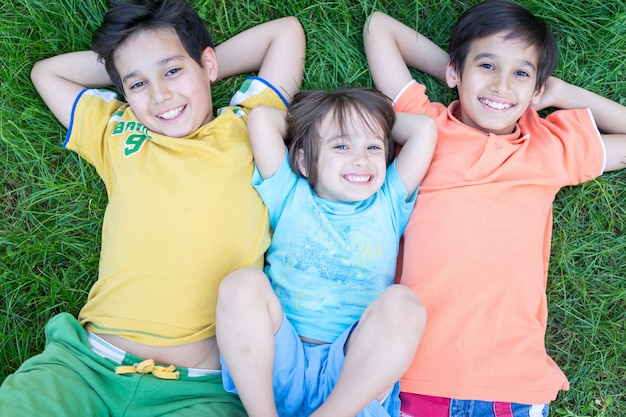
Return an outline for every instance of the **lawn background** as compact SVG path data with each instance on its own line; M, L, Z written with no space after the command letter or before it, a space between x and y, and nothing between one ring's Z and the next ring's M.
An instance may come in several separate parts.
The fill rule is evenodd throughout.
M0 8L0 382L24 360L44 348L43 324L54 314L64 311L77 315L96 277L100 239L100 225L106 202L104 187L92 167L61 146L66 132L40 100L30 82L29 73L34 61L64 52L89 48L90 35L98 24L105 9L105 1L51 0L5 0ZM568 376L572 389L561 393L551 407L551 416L626 416L626 172L609 173L587 184L562 190L554 203L554 230L548 289L550 315L547 340L549 352ZM341 85L372 86L363 51L361 32L367 14L380 9L414 27L445 48L448 32L459 14L477 1L347 1L286 0L282 1L195 1L194 5L211 29L217 44L254 24L291 14L300 18L308 37L303 89L332 88ZM550 23L560 45L560 61L554 75L625 104L626 98L626 6L623 1L587 0L579 2L519 0ZM415 73L417 79L427 85L431 99L448 102L455 94L425 75ZM214 88L214 106L224 106L240 79L219 82Z

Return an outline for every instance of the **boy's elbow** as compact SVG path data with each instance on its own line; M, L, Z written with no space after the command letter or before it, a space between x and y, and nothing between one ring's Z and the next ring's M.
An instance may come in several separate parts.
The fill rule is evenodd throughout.
M380 20L383 19L386 15L379 11L373 11L367 18L364 25L363 32L363 39L367 38L372 32L377 32L376 27L380 24Z
M31 70L30 74L30 78L35 88L40 95L45 95L49 91L51 91L51 85L53 85L51 78L53 73L51 67L50 58L35 62Z
M296 29L302 31L302 26L299 20L296 16L287 16L283 18L284 24L286 26L291 26Z
M32 83L37 87L42 77L43 77L45 64L41 61L37 61L33 66L30 73L30 78Z
M286 35L290 36L297 41L305 42L305 35L304 30L299 20L296 16L288 16L281 19L281 26Z

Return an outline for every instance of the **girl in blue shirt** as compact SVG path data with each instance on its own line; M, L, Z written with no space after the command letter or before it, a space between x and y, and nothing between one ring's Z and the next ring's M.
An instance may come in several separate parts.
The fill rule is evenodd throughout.
M430 163L436 140L436 128L433 120L425 115L394 114L390 100L379 91L345 86L333 92L309 91L297 94L288 113L266 107L259 107L250 113L248 123L251 144L256 166L252 182L268 208L273 235L264 271L251 268L237 271L224 278L219 291L217 313L217 337L222 356L224 386L228 391L238 393L250 416L399 416L398 380L412 360L425 324L425 310L419 298L407 288L393 283L399 241L414 205L418 187ZM393 141L402 146L394 160Z

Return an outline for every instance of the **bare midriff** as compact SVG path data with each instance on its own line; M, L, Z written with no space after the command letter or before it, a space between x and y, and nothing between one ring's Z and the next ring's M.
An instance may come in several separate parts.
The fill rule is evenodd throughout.
M98 336L120 349L131 354L144 359L152 359L157 363L165 365L172 365L180 367L217 370L221 369L219 358L219 351L215 337L188 344L173 346L152 346L138 343L117 335L111 334L98 334Z

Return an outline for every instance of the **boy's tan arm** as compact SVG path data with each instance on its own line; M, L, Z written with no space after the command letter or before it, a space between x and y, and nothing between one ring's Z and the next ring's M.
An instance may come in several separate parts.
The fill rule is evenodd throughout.
M97 55L91 51L82 51L63 54L36 62L31 72L31 79L38 92L46 104L59 121L67 128L69 126L73 104L80 91L86 87L104 86L112 84L102 63L98 61Z
M396 121L393 127L392 134L394 141L402 146L402 147L396 158L396 165L398 173L404 184L410 197L422 181L429 167L435 148L437 136L437 127L435 121L431 117L420 114L396 113Z
M280 91L289 102L299 89L302 81L305 52L305 35L299 21L294 17L286 17L258 25L236 35L215 48L218 62L218 78L222 79L233 75L256 71L260 77L268 81Z
M445 73L448 61L448 54L431 41L411 28L392 18L380 12L374 12L365 23L363 34L365 50L369 67L374 83L378 89L393 99L412 78L409 68L414 68L427 73L445 82Z
M539 103L533 106L537 109L552 107L564 109L589 108L593 115L599 129L603 132L602 136L606 150L606 162L605 171L609 171L626 168L626 107L616 102L587 90L551 76L547 82Z

